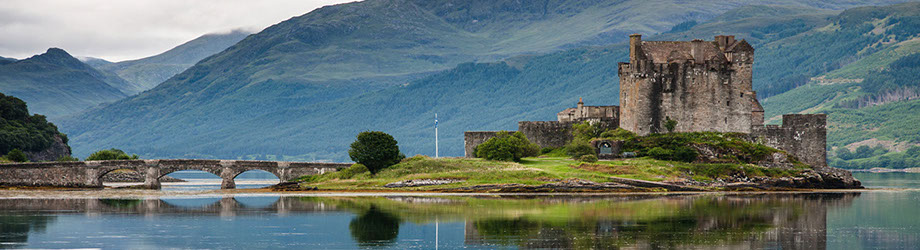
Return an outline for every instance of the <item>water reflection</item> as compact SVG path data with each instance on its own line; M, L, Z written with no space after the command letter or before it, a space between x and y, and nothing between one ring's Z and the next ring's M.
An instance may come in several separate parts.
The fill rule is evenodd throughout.
M828 247L828 209L848 208L859 193L826 193L821 194L699 195L601 196L502 196L444 197L226 197L178 199L0 199L1 246L56 247L94 247L125 248L142 243L163 247L204 248L245 247L249 244L272 242L274 247L343 248L363 247L388 248L430 247L435 245L433 223L440 223L442 230L438 233L448 247L492 248L499 247L526 248L705 248L718 247L736 249L824 249ZM40 242L28 237L55 225L57 216L67 218L61 227L97 223L97 218L116 222L99 222L100 231L74 232L74 228L49 231ZM109 234L113 232L126 236L121 240L91 241L83 245L55 240L62 237L88 237L82 234ZM175 241L190 236L223 238L213 242Z
M392 244L399 234L399 229L400 219L393 215L383 212L373 204L367 211L352 220L349 224L349 229L353 238L358 242L360 246L386 246Z

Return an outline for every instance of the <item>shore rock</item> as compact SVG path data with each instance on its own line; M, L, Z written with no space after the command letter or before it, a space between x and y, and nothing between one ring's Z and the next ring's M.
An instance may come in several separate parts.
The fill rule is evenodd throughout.
M455 179L418 179L414 180L409 180L389 183L383 186L389 188L412 187L424 186L439 185L448 184L452 183L463 182L463 180Z
M41 151L26 151L24 152L29 160L33 162L48 161L55 161L62 157L71 155L71 148L65 143L60 135L56 135L53 142L51 146Z

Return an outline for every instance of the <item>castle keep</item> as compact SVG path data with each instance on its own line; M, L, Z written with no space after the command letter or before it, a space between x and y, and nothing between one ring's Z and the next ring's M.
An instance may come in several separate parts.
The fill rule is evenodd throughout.
M805 163L814 166L826 166L826 118L824 114L802 115L783 115L783 126L770 125L764 126L764 111L752 89L752 68L754 60L754 48L744 40L735 40L734 36L716 36L713 41L643 41L641 35L635 34L629 38L629 62L618 63L618 72L620 83L620 106L584 106L581 99L575 108L570 108L557 113L557 121L533 122L525 121L519 122L519 130L533 142L543 147L560 147L572 140L571 125L577 122L589 121L610 129L619 127L641 135L664 132L664 125L667 120L678 121L674 132L695 132L702 131L747 133L753 141L786 151ZM465 132L466 156L471 157L476 146L495 136L495 131Z

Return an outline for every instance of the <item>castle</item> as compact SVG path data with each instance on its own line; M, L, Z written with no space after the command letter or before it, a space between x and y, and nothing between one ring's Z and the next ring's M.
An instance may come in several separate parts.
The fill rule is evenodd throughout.
M584 106L582 100L573 108L567 109L557 114L557 121L519 121L519 131L523 133L533 142L543 147L560 147L572 140L571 125L577 122L589 121L611 129L619 127L641 135L663 132L666 120L678 121L674 132L712 131L717 132L736 132L748 134L750 140L786 151L805 163L814 166L826 166L826 116L822 114L806 114L783 115L783 126L764 125L764 111L752 89L752 69L754 57L754 48L744 40L735 40L734 36L716 36L714 41L642 41L641 35L635 34L629 38L629 61L617 64L620 83L620 106ZM495 136L496 131L465 132L465 143L466 157L471 157L476 146Z

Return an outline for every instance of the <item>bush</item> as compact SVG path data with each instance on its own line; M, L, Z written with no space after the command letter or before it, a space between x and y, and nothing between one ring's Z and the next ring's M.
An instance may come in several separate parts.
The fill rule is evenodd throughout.
M593 155L584 155L578 158L579 161L584 162L593 163L598 161L598 160L597 156Z
M592 123L588 121L585 121L581 123L577 123L572 125L573 131L574 141L579 141L588 142L593 139L601 137L603 133L609 131L602 128L599 123Z
M647 155L655 159L660 160L678 161L687 162L692 162L697 159L698 153L694 149L686 146L680 146L682 147L677 147L673 150L660 147L656 147L648 150Z
M349 155L352 160L365 166L373 175L384 169L400 162L405 156L399 150L398 143L391 135L378 131L361 132L357 136L356 141L352 143L349 151Z
M540 153L542 155L550 153L559 148L553 147L543 147L545 148L541 148Z
M566 154L567 154L574 159L578 159L585 155L595 155L596 153L594 148L590 146L587 142L579 141L573 141L566 146Z
M79 159L75 157L67 155L68 156L62 156L60 157L55 161L60 162L66 162L79 161Z
M697 151L692 148L688 147L679 147L674 150L674 155L673 160L685 162L691 162L695 161L698 155Z
M667 118L664 125L668 132L671 133L673 132L676 127L678 123L676 120L672 120L669 118Z
M529 141L524 134L520 132L510 133L505 131L501 131L495 137L490 139L476 147L476 157L483 158L488 160L509 161L519 161L525 157L529 157L538 156L541 151L539 146Z
M339 172L339 178L344 179L352 178L356 175L364 173L369 172L369 169L365 166L359 163L356 163L351 166L340 171Z
M613 140L618 140L629 141L634 140L637 136L638 135L632 132L621 128L618 128L614 130L609 130L602 133L601 134L601 138L603 138Z
M18 149L13 149L6 154L6 159L15 162L27 162L28 160L27 156L20 150Z
M649 150L648 149L647 155L655 159L662 160L671 160L672 154L673 156L673 151L659 147L656 147Z
M88 161L111 160L134 160L140 158L136 154L128 155L123 151L119 149L111 148L112 149L101 150L93 153L85 159Z

